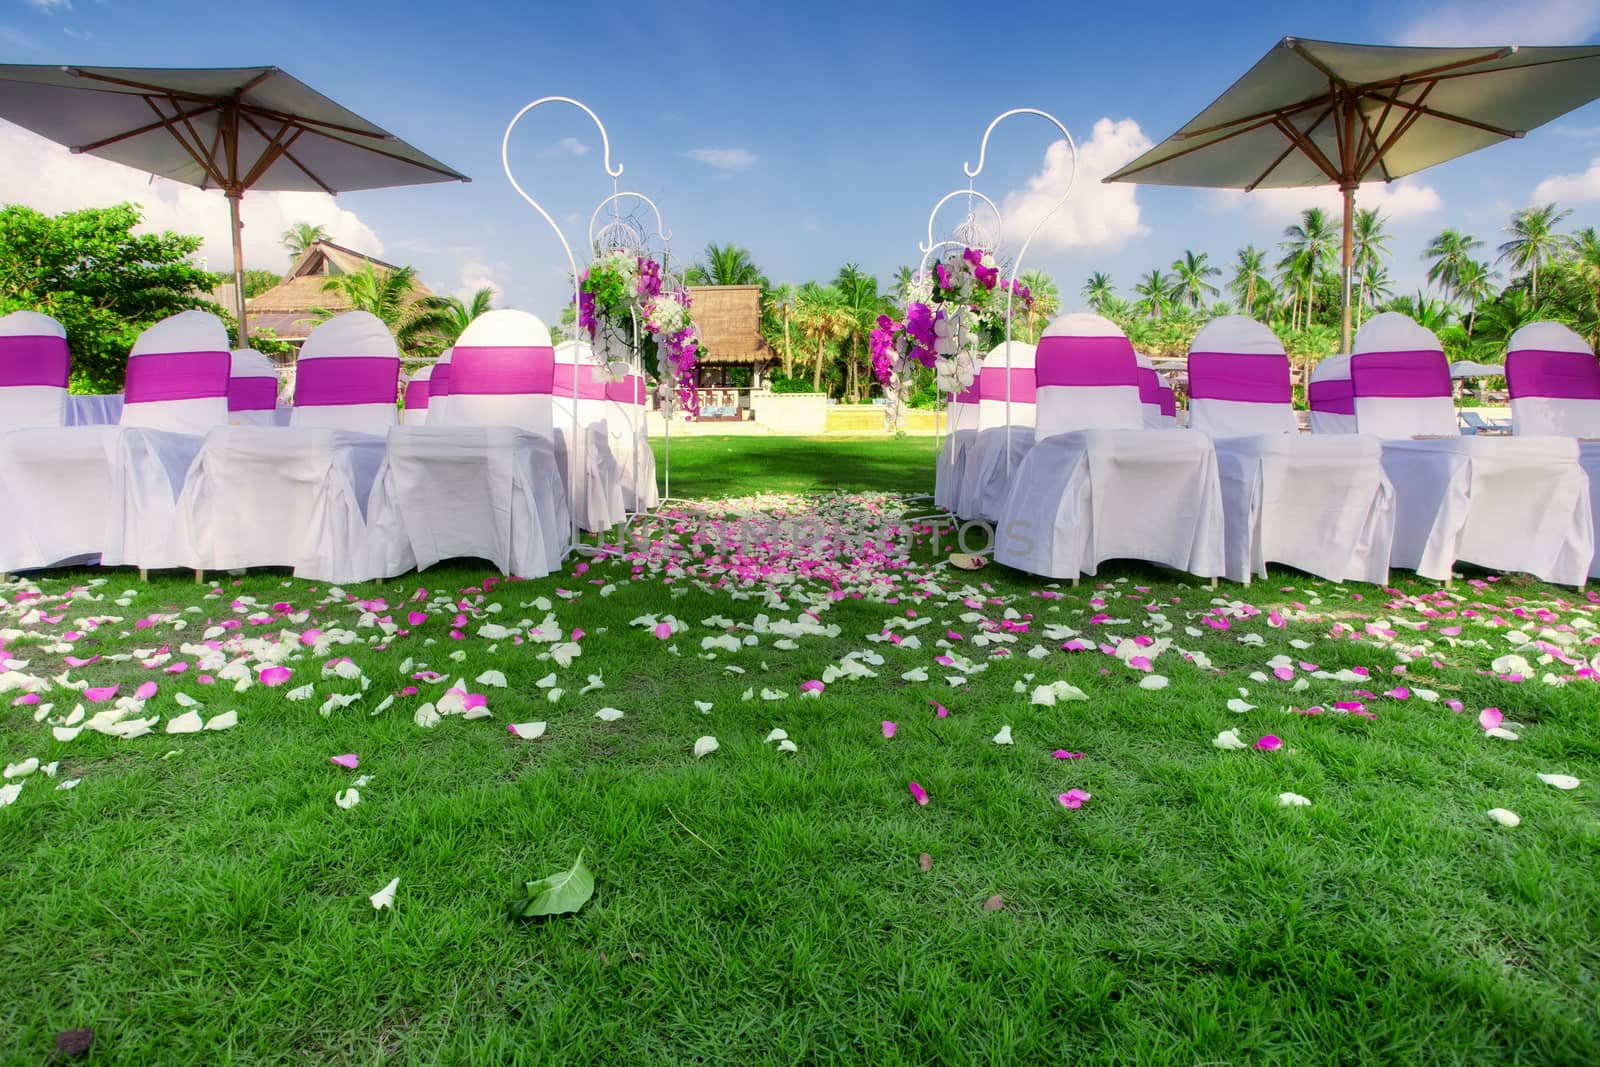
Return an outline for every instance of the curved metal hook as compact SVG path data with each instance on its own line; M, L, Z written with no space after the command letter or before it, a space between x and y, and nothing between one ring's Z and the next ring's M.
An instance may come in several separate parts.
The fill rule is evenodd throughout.
M934 223L939 211L947 202L959 196L968 196L975 197L987 205L995 215L997 230L1003 229L1003 218L999 208L988 196L971 188L955 190L947 194L936 203L929 216L927 227L927 243L919 242L919 249L926 253L946 242L934 242Z
M619 191L608 196L597 205L590 219L588 233L590 247L594 245L595 231L595 223L606 206L627 197L634 197L649 206L655 215L658 234L663 241L671 241L671 231L665 231L662 216L657 205L647 196L641 193L630 191Z

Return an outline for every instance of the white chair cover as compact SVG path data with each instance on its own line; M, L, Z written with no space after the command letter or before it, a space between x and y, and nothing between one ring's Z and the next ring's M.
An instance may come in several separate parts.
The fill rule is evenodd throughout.
M1138 366L1139 392L1144 424L1148 428L1159 429L1167 426L1162 409L1162 393L1163 383L1150 358L1146 354L1135 352Z
M1578 436L1580 464L1589 478L1592 521L1600 532L1600 362L1584 340L1568 327L1558 323L1546 322L1527 325L1511 335L1505 367L1511 399L1513 435ZM1589 577L1600 577L1600 545L1589 571Z
M1510 337L1505 367L1513 419L1512 432L1516 435L1546 435L1600 437L1600 361L1582 337L1565 325L1554 322L1539 322L1522 327Z
M430 384L434 368L434 365L426 365L415 372L406 383L403 396L402 423L408 425L425 425L428 420L430 405Z
M226 331L216 316L191 310L171 317L143 331L129 356L123 409L119 425L46 428L16 431L0 437L0 477L5 478L9 520L0 524L0 572L98 558L108 565L136 562L148 550L170 551L174 503L201 442L200 429L226 421L230 361Z
M270 426L275 424L279 381L275 367L268 357L252 349L236 349L231 354L231 369L228 392L229 424L234 425Z
M1035 441L1034 425L1036 416L1035 345L1013 340L1009 347L1010 433L1007 432L1007 344L1001 343L985 356L978 377L978 429L966 455L955 503L956 514L969 519L979 518L992 522L998 519L1009 490L1008 470L1013 476ZM1007 447L1011 450L1008 468Z
M1397 494L1397 523L1390 563L1433 579L1448 579L1458 558L1497 570L1527 572L1557 584L1582 585L1594 559L1594 529L1588 480L1580 464L1576 438L1526 435L1512 438L1461 437L1457 431L1448 366L1437 338L1429 331L1397 313L1383 313L1366 322L1356 336L1350 367L1357 426L1365 434L1375 426L1383 437L1383 463Z
M552 426L556 451L576 489L575 497L578 526L587 531L602 532L627 519L620 466L613 453L607 423L606 368L594 360L589 343L568 341L554 347L555 364L552 391ZM577 447L573 449L568 442L574 432L574 396L576 392Z
M1351 434L1319 437L1300 435L1293 413L1289 360L1277 338L1268 327L1241 315L1215 319L1195 335L1189 353L1190 425L1213 435L1226 514L1227 578L1247 585L1254 574L1264 576L1270 560L1337 581L1386 582L1395 520L1394 491L1382 471L1382 443L1375 437Z
M1015 474L996 535L996 559L1020 570L1061 579L1095 572L1100 562L1113 558L1143 559L1211 578L1224 569L1224 519L1215 454L1207 435L1176 429L1143 430L1136 357L1129 341L1114 324L1096 314L1078 313L1060 317L1046 329L1036 354L1037 442Z
M967 457L975 441L979 418L980 378L976 377L962 393L950 395L947 413L947 435L937 457L934 502L936 506L953 512L956 508Z
M1174 389L1163 376L1160 392L1160 409L1163 428L1176 428L1178 423L1176 397Z
M612 453L618 465L625 509L632 512L648 511L658 506L660 499L657 485L655 455L649 443L646 415L646 387L644 377L634 369L619 382L608 381L605 386L607 402L607 426Z
M64 328L50 316L35 312L19 310L0 317L0 434L19 429L67 426L67 403L70 362L69 348Z
M445 421L450 390L450 376L453 351L453 346L441 353L432 366L429 380L428 419L435 424L440 424Z
M1356 432L1354 401L1350 381L1350 355L1340 354L1322 359L1313 367L1307 387L1307 394L1311 429L1314 434L1339 434ZM1190 399L1191 426L1194 418L1194 404Z
M312 329L296 362L295 403L289 426L232 426L215 428L207 437L179 503L173 548L181 565L197 569L233 569L260 566L289 566L297 577L327 582L353 582L371 579L365 542L365 505L384 453L385 439L378 431L395 424L399 358L394 340L377 316L359 311L338 316Z
M65 426L75 426L115 425L119 422L124 399L121 393L113 394L69 394L67 398Z
M550 392L556 372L549 332L537 316L502 308L476 318L458 340L450 362L449 401L442 424L431 400L428 426L399 426L389 431L387 455L376 479L368 509L369 570L385 577L459 556L489 559L505 574L540 577L558 569L572 528L567 493L553 444ZM443 362L435 365L430 391L438 384Z

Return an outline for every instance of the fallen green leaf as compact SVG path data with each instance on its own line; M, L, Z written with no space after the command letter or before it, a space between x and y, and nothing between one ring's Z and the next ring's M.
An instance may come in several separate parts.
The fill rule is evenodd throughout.
M592 896L594 891L593 876L583 864L581 851L571 870L549 876L541 880L527 882L525 886L526 898L511 902L510 911L513 918L528 918L577 912Z

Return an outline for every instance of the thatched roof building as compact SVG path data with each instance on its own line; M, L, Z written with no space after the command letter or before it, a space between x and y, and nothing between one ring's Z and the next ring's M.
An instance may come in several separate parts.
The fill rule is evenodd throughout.
M299 347L315 324L315 310L322 309L336 313L350 309L350 301L342 292L323 289L328 277L361 272L369 263L380 275L397 270L396 266L327 241L318 241L309 246L298 258L278 285L246 301L249 331L253 335L264 329L271 329L278 338ZM213 292L212 299L224 308L234 308L233 285L230 281ZM413 297L432 295L427 288L418 283L413 290Z
M761 335L761 287L756 285L688 287L691 297L690 315L701 340L701 352L698 360L701 384L721 384L724 374L717 368L742 365L752 367L752 382L758 381L765 367L778 357Z

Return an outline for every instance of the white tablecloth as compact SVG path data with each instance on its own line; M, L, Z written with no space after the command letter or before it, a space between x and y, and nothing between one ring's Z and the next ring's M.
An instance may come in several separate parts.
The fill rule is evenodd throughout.
M1017 470L996 533L996 560L1018 569L1056 579L1094 573L1106 559L1127 558L1150 561L1204 577L1219 577L1224 571L1224 519L1216 457L1209 438L1199 432L1176 429L1094 429L1054 435L1038 441Z
M1278 433L1214 438L1226 517L1227 579L1247 584L1253 575L1265 576L1267 562L1282 563L1331 580L1386 584L1395 523L1395 492L1382 471L1382 444L1379 438L1361 435L1314 436Z
M569 461L567 443L572 426L559 424L554 427L554 451L562 470L577 478L577 491L572 500L580 529L592 532L604 532L626 520L626 509L622 489L620 468L612 452L605 421L596 421L579 428L578 466L575 472Z
M1588 479L1581 464L1575 438L1528 436L1520 437L1459 437L1420 440L1384 439L1382 464L1397 494L1397 520L1391 564L1436 580L1447 580L1457 559L1495 570L1529 573L1556 584L1583 584L1595 556L1594 525Z
M536 578L558 570L570 535L570 517L562 471L549 439L511 426L400 426L389 432L387 456L377 476L367 510L369 571L387 577L456 557L482 558L495 564L504 574Z
M378 576L368 570L364 508L385 450L385 437L332 428L228 426L211 431L192 469L179 504L172 550L177 565L208 570L271 566L290 566L297 577L337 583L364 581Z

